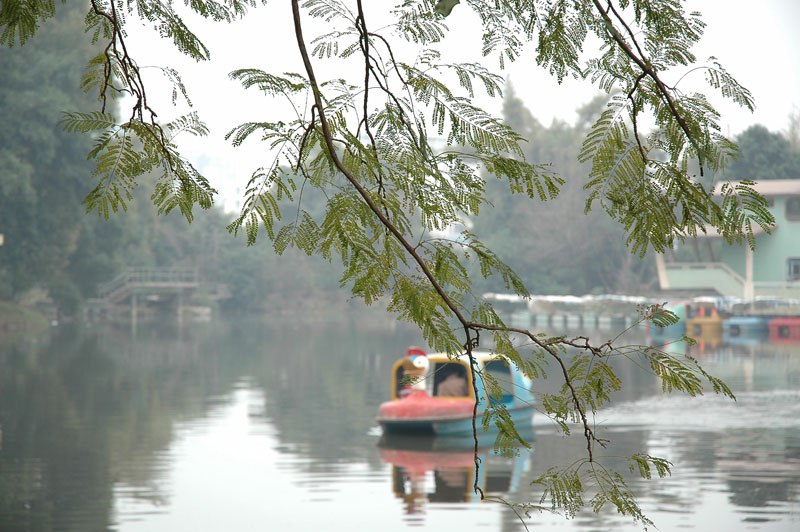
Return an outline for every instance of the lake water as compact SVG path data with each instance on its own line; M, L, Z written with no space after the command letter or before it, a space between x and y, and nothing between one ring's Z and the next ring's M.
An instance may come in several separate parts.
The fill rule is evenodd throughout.
M432 440L382 440L374 421L377 406L389 396L389 369L409 344L420 344L417 332L392 323L361 326L356 318L332 323L214 323L177 329L140 327L137 332L110 327L60 328L47 338L0 342L0 531L117 531L122 532L428 530L524 531L521 521L507 506L475 500L471 451L461 443ZM712 373L726 380L738 397L736 402L710 395L695 399L663 394L654 378L630 366L621 371L624 392L596 418L612 442L604 455L626 455L643 451L675 462L672 477L647 481L628 479L643 509L660 530L739 531L800 531L800 345L729 345L684 347ZM540 493L529 482L552 466L564 465L582 457L586 449L580 435L564 439L544 416L536 414L532 450L510 460L484 451L479 481L488 493L521 502L537 501ZM533 513L525 522L529 530L641 530L610 508L598 514L585 512L570 520L550 513Z

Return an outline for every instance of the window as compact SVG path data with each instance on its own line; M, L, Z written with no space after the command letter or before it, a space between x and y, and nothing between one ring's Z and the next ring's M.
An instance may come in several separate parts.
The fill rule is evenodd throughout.
M406 358L400 364L396 365L394 376L394 399L401 399L411 394L413 389L421 389L430 392L430 390L426 390L428 381L426 370L414 366L410 359Z
M394 387L396 398L402 398L406 396L410 393L411 389L410 384L406 378L406 370L405 365L401 365L397 367L395 374L395 387Z
M510 371L510 369L503 360L493 360L485 364L484 371L485 373L492 376L502 390L502 395L501 402L506 403L510 403L513 401L514 389L513 377Z
M787 258L787 280L791 281L795 281L800 280L800 258Z
M785 216L787 221L800 221L800 196L791 196L786 198Z
M462 397L471 395L471 391L468 386L467 367L459 362L443 362L441 363L436 363L434 369L434 396L439 396Z

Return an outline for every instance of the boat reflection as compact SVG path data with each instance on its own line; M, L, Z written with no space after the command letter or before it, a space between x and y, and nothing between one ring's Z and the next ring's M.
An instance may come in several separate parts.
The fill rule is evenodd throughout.
M663 335L659 337L654 337L648 338L648 345L673 353L680 353L693 356L701 356L714 353L724 345L750 345L748 337L740 337L734 338L732 342L729 337L716 329L707 333L691 336L689 341L683 336L669 336Z
M474 489L475 483L474 441L467 437L452 437L385 434L378 443L379 456L382 461L392 466L392 485L395 496L403 501L406 515L424 514L427 504L448 503L464 503L480 501L480 496ZM478 459L479 463L477 486L487 495L504 497L517 491L522 475L530 469L530 458L532 449L521 449L514 457L504 457L493 451L494 435L479 437ZM533 437L531 433L522 435L531 444Z

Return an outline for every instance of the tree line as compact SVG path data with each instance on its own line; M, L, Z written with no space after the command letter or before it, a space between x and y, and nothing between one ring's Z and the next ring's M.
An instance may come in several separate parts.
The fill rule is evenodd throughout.
M220 303L228 310L265 307L275 293L296 293L301 295L339 288L334 275L316 258L288 249L289 261L279 260L268 246L260 245L248 250L243 237L233 238L225 229L232 216L216 208L198 212L193 222L187 225L177 212L159 216L149 197L155 176L143 175L124 214L105 218L86 212L82 202L94 185L93 164L86 160L94 139L65 132L59 124L64 110L91 109L97 99L78 90L84 65L98 51L85 39L82 6L69 5L60 8L54 18L44 22L41 31L20 49L0 54L0 173L0 231L4 239L0 251L0 300L19 301L49 296L63 315L75 314L86 299L96 296L98 285L113 278L129 266L196 266L206 287L224 284L232 296Z
M188 226L176 212L160 217L148 196L156 178L145 175L132 192L135 200L127 203L127 214L106 219L84 212L81 203L93 185L92 164L85 158L92 141L88 136L66 134L58 124L63 110L91 108L95 100L77 91L82 67L94 51L82 36L83 21L79 8L62 8L43 30L17 52L0 54L0 117L0 221L4 244L0 249L0 300L22 300L34 294L48 294L63 314L75 314L83 302L96 294L98 285L114 277L128 266L196 266L208 291L224 284L230 297L219 302L225 311L261 309L296 298L315 297L324 292L345 293L334 270L326 261L291 248L284 251L290 259L281 261L266 242L247 248L243 237L235 238L224 229L232 217L217 208L200 211ZM602 95L580 107L573 125L557 119L547 127L534 117L510 85L504 97L503 114L506 123L528 140L522 144L527 161L550 161L551 169L566 180L556 201L533 203L520 195L508 195L502 181L488 178L486 189L488 204L474 220L473 231L520 275L534 293L573 294L650 291L656 289L653 260L628 253L625 230L599 210L584 214L585 190L590 165L577 161L583 139L608 100ZM772 132L760 125L751 126L736 137L741 154L718 179L800 179L800 141L799 114L789 116L790 127L784 132ZM475 283L482 291L504 291L502 282L492 278ZM324 209L324 202L306 199L305 209ZM286 204L284 217L293 217L292 207Z

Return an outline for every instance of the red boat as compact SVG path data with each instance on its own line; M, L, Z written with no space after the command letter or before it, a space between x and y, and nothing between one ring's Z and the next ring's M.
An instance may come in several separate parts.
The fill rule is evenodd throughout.
M782 317L773 319L768 323L769 331L769 341L772 343L796 343L800 342L800 317Z

